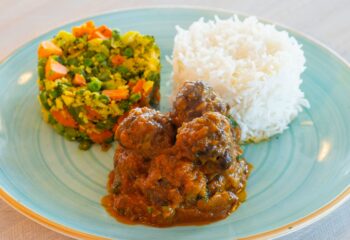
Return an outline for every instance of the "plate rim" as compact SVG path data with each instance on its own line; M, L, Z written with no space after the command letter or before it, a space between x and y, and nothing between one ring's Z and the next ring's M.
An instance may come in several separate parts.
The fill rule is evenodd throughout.
M158 5L141 7L124 7L101 12L82 18L75 18L41 33L38 36L34 37L17 47L0 60L0 69L14 56L31 44L40 37L52 31L58 30L70 24L80 21L84 21L92 18L115 13L139 10L166 9L182 9L203 10L219 12L246 17L252 16L256 16L258 20L279 27L281 27L289 32L302 37L322 48L333 55L348 68L350 69L350 64L347 59L331 48L322 42L306 34L278 22L244 12L214 7L206 7L195 5L177 5L162 4ZM338 195L320 208L309 214L292 222L277 228L240 238L242 240L260 239L273 238L286 235L301 229L323 218L343 204L346 200L350 199L350 183ZM108 238L92 234L77 230L51 220L41 215L35 211L27 207L19 202L13 197L1 186L0 191L0 198L18 212L39 224L52 230L58 232L67 236L82 239L107 240Z

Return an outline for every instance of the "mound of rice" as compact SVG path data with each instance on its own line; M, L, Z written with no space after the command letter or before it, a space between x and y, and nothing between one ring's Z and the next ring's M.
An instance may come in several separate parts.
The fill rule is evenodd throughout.
M272 25L260 23L254 16L241 21L236 16L226 20L221 20L217 18L213 21L206 22L202 19L194 22L187 31L177 26L177 34L174 41L173 58L174 95L185 80L196 81L200 80L208 82L215 90L231 107L230 112L242 129L242 140L257 142L270 137L285 130L290 122L301 112L303 107L309 107L309 104L300 88L302 81L300 74L304 71L305 59L301 47L294 38L284 31L279 31Z

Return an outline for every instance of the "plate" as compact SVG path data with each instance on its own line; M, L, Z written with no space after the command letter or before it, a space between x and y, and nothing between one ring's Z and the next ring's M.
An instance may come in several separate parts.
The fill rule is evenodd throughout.
M247 188L248 199L236 212L226 219L209 225L164 228L162 229L139 225L126 225L116 221L108 215L100 204L101 197L105 195L107 176L112 167L113 148L106 153L95 147L88 151L80 151L76 143L68 141L58 135L46 124L42 121L37 97L36 50L39 43L54 36L59 29L70 30L72 26L82 24L86 19L60 27L49 32L26 44L0 65L0 172L1 196L15 208L35 220L53 229L77 238L149 239L223 239L269 237L284 234L307 225L328 213L346 199L350 194L350 110L350 67L335 54L321 45L298 33L287 29L303 46L307 63L307 68L303 75L302 88L312 107L303 112L293 121L288 130L266 142L245 146L245 156L254 166ZM230 17L233 13L217 10L185 8L152 8L119 11L88 18L95 21L97 25L104 24L122 31L137 30L144 34L154 35L162 51L162 75L163 111L167 108L166 94L171 82L171 66L165 61L165 56L171 55L175 26L188 27L190 23L200 18L213 19L215 15L224 18Z

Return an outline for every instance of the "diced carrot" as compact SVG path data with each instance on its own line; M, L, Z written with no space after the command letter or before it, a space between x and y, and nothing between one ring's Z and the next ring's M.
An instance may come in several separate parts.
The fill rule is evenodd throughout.
M44 57L48 57L52 55L62 55L62 49L50 41L44 41L39 45L38 52L38 56L44 58Z
M87 111L86 113L89 120L97 120L101 118L101 115L95 110L91 107L89 106L85 106L86 111Z
M88 132L88 135L93 142L101 144L105 143L107 140L113 137L113 133L109 130L106 130L102 132L98 132L92 131Z
M143 89L143 84L144 86L145 81L144 79L140 79L140 81L139 79L133 88L132 87L132 92L137 93L141 93Z
M49 80L53 80L53 81L66 75L68 71L66 67L58 62L52 58L49 58L46 64L45 69L45 77Z
M72 82L75 86L84 86L86 85L86 81L83 75L79 74L75 74L74 78Z
M106 26L104 25L103 25L97 28L98 33L99 32L103 35L108 38L111 38L112 36L112 30Z
M104 25L101 26L96 29L90 34L89 39L99 38L104 40L108 39L112 37L112 30L107 27Z
M125 58L123 56L119 55L114 55L111 59L113 65L118 66L122 64L125 60Z
M70 127L74 128L78 127L78 125L76 121L74 119L66 109L64 109L59 111L57 110L51 111L51 113L54 119L59 123L66 127Z
M96 28L93 22L94 21L89 21L77 27L73 27L72 31L74 36L79 37L83 37L81 36L87 35L89 40L96 38L99 38L104 40L112 37L112 30L105 26L106 25L99 26L101 27Z
M98 38L104 40L105 40L109 38L105 36L100 32L98 31L94 31L89 37L90 41L92 39Z
M87 21L84 25L83 23L83 26L86 26L86 28L94 29L95 27L94 22L91 20Z
M94 29L96 29L94 24L93 21L89 21L78 27L73 27L72 31L74 36L79 37L80 37L86 34L89 36L96 30Z
M103 90L102 93L103 94L109 97L113 100L120 100L127 99L129 95L129 93L128 89L116 89L114 90Z
M74 27L72 28L72 32L75 37L80 37L84 35L84 30L83 28L79 26L80 27Z

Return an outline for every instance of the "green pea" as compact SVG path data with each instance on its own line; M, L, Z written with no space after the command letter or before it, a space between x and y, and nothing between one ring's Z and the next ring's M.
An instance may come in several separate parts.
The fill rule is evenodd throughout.
M92 77L90 82L87 85L88 89L92 92L97 92L101 89L102 85L102 83L98 78L94 77Z

